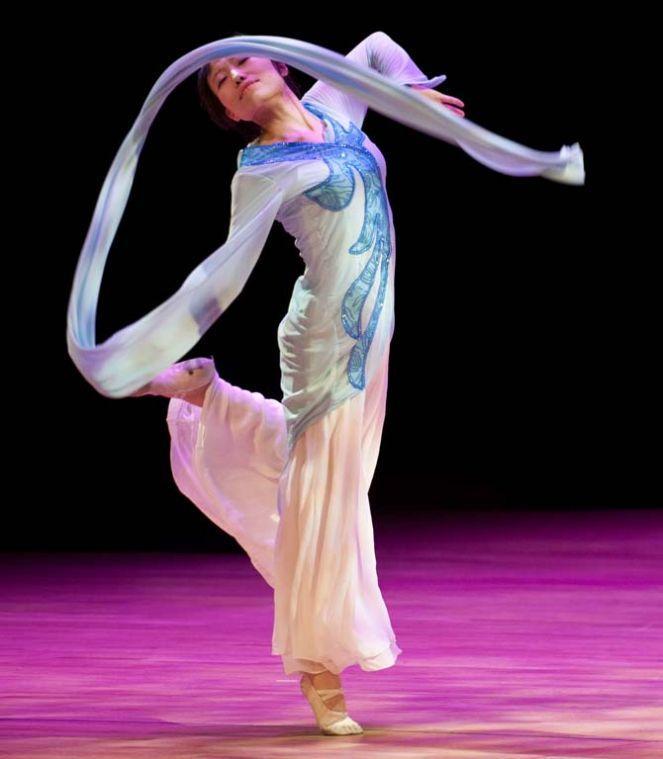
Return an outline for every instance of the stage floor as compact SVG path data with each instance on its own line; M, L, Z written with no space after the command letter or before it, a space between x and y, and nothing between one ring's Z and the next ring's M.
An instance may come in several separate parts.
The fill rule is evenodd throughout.
M342 674L349 712L365 729L364 735L340 737L319 735L309 706L300 693L297 678L284 676L279 657L271 655L272 593L244 554L82 553L19 553L0 555L0 757L122 758L279 757L298 755L304 759L338 752L350 757L461 757L468 759L527 757L663 758L663 513L643 510L527 515L515 513L426 516L403 524L374 512L378 574L398 643L403 651L395 666L371 673L351 667Z

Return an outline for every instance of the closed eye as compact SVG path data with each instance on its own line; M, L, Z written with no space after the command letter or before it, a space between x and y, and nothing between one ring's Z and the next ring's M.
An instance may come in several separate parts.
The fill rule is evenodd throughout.
M221 85L224 81L225 81L226 77L224 75L217 83L217 90ZM248 61L248 57L245 57L239 61L239 64L243 64L247 59Z

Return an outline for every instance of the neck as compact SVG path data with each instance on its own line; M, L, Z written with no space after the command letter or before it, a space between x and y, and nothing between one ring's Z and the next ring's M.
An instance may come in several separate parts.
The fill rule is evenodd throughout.
M279 140L284 141L295 140L301 136L308 136L312 133L321 135L324 128L322 122L309 112L294 95L291 91L290 94L283 97L276 101L265 122L256 121L262 128L257 140L260 142L275 141Z

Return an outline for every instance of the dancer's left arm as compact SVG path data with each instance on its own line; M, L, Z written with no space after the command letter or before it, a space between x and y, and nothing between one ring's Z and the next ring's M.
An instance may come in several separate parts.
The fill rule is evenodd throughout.
M376 31L363 40L344 57L357 64L369 67L400 84L421 90L434 88L448 78L443 74L430 78L417 66L405 49L384 32ZM365 102L319 80L302 96L302 102L308 102L352 122L361 129L368 107ZM464 105L458 99L436 92L432 98L445 104Z

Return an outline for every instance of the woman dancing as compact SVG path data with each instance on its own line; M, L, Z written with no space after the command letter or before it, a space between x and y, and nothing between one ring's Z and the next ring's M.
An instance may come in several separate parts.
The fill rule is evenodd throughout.
M308 151L312 163L305 169L321 179L311 183L313 190L281 207L278 218L295 239L307 268L296 284L289 310L278 331L284 406L297 421L295 442L283 477L281 525L275 544L275 609L273 651L282 655L286 674L302 672L301 685L323 730L341 734L361 732L361 728L347 713L339 672L354 663L368 670L392 666L400 652L378 584L368 493L377 459L385 411L389 341L393 325L394 238L386 190L384 157L361 130L367 106L318 81L300 101L286 82L287 65L257 56L217 59L199 71L203 102L212 115L238 122L253 121L261 131L240 153L239 168L298 160ZM215 415L214 406L238 403L221 388L207 395L210 363L195 359L170 368L142 392L178 397L205 409L205 416ZM432 86L444 76L429 81L388 35L378 32L363 40L346 57L409 85ZM180 436L196 439L198 433L179 429L192 410L173 402L168 413L177 455L183 456ZM211 443L208 431L204 457L223 470L227 446ZM461 114L459 99L436 92L437 98ZM236 415L264 414L254 397L248 410L233 409ZM370 354L377 368L367 383L365 365ZM176 477L191 471L188 462L176 465ZM318 144L328 148L315 159ZM376 339L377 321L385 325ZM246 498L256 497L247 486Z
M392 666L400 653L378 582L368 491L376 466L385 415L390 342L394 328L395 233L386 187L386 165L382 153L361 129L373 91L369 86L363 99L320 79L299 99L288 84L288 64L261 54L214 57L198 70L199 93L208 112L218 125L252 127L258 135L239 151L233 182L230 230L223 259L225 291L205 294L205 308L194 314L198 338L239 293L257 258L275 218L294 239L306 269L296 281L288 310L278 329L282 398L281 402L230 384L219 375L211 358L178 362L155 375L157 351L165 353L169 334L176 339L175 319L159 335L155 316L147 356L134 352L132 361L105 373L90 359L96 347L76 338L75 305L70 306L69 351L88 379L107 394L114 383L115 397L154 395L169 397L168 412L173 476L180 490L221 528L235 537L274 592L273 654L281 656L285 674L300 674L300 684L322 732L337 735L363 732L348 713L339 673L352 664L370 671ZM485 164L514 175L537 175L577 184L584 180L579 149L552 155L528 150L502 139L476 127L454 142ZM383 32L375 32L355 47L345 59L365 70L369 69L439 105L464 119L462 100L431 90L447 77L427 78L402 47ZM213 255L186 280L180 295L214 278ZM242 36L233 39L254 41L286 39ZM130 339L119 340L128 357ZM136 381L147 374L153 378L144 385ZM161 323L169 324L165 303ZM179 323L186 332L187 323L179 313Z

